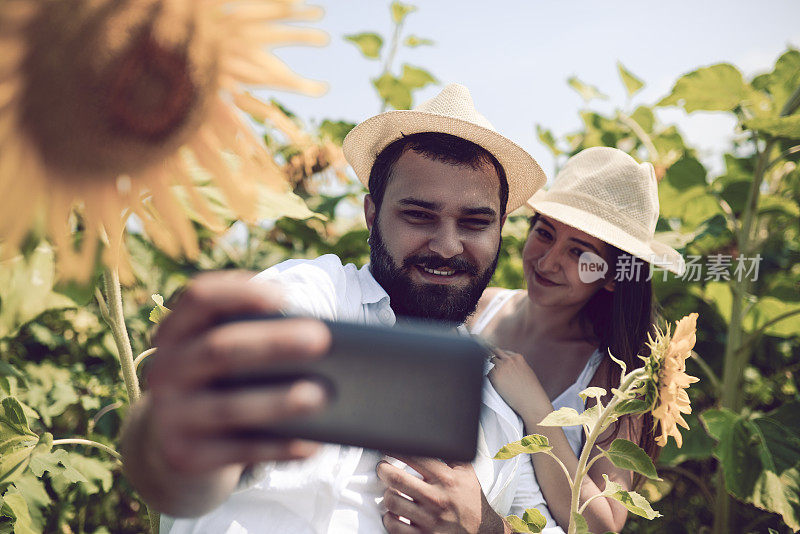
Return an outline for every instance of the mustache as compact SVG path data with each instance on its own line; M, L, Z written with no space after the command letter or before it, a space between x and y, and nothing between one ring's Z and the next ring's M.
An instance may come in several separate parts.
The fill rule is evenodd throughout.
M448 268L458 271L462 271L474 276L478 275L478 268L472 263L463 258L455 257L447 259L434 254L417 254L406 258L403 262L403 267L408 268L419 265L429 269L435 269Z

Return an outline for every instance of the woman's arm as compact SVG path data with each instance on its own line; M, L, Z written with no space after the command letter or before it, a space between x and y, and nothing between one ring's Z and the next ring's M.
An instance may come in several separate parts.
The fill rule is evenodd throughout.
M490 381L503 398L523 418L526 434L540 434L547 437L554 453L562 462L573 477L577 469L578 460L561 428L538 426L539 422L553 410L553 406L535 374L522 355L500 350L494 361L496 366L489 373ZM536 478L541 488L552 516L564 530L568 528L571 490L562 468L551 458L544 454L532 454L531 458ZM616 500L605 498L593 499L583 514L591 532L619 531L626 521L627 511L623 505ZM607 474L610 479L629 489L632 482L632 475L630 471L618 468L605 458L600 458L592 466L582 485L580 499L581 503L602 492L604 485L602 474ZM591 456L597 456L596 449Z

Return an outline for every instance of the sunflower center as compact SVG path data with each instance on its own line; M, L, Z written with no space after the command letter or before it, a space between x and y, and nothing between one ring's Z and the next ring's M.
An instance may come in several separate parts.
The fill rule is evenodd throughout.
M22 124L47 164L65 178L86 179L113 179L122 174L132 175L169 155L190 139L204 119L209 103L216 93L218 44L195 5L157 0L61 0L50 2L27 30L29 49L24 67L25 83Z
M161 140L183 124L195 99L194 85L188 72L186 54L161 47L150 35L146 34L122 57L109 85L109 116L115 126L134 135L155 140Z

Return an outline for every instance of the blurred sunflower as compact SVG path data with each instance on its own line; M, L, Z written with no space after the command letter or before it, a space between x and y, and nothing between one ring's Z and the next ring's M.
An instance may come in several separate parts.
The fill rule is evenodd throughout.
M671 337L668 327L666 333L658 331L655 338L651 337L648 344L652 351L645 364L649 377L648 397L653 405L652 413L657 425L660 425L661 435L656 438L657 445L665 446L669 436L673 436L678 447L682 447L682 436L677 427L690 428L681 415L691 413L690 399L686 390L692 383L699 382L698 378L686 374L685 360L690 356L696 341L696 326L698 314L693 313L677 321L674 333Z
M204 224L219 230L223 224L203 196L196 191L189 170L198 164L211 174L235 214L247 221L255 218L258 188L266 185L285 192L286 179L240 111L256 100L244 89L251 84L320 95L325 84L302 79L268 51L272 47L290 44L322 45L328 40L324 32L280 24L284 21L314 20L322 10L304 5L302 0L2 0L0 7L0 234L3 258L15 255L31 230L38 231L57 246L60 276L85 280L91 274L102 241L102 263L130 274L121 241L127 217L137 215L155 244L171 255L198 253L197 237L175 189L181 189ZM224 152L237 154L239 165L225 163Z

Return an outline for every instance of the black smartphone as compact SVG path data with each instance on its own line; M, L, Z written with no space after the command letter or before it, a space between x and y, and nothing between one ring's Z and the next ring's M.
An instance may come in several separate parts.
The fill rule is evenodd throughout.
M490 354L478 341L453 331L437 330L426 325L372 326L341 322L323 321L331 331L332 343L327 355L312 363L284 364L271 366L262 372L224 378L211 385L214 389L249 388L291 382L300 378L319 381L328 391L331 402L322 412L253 431L237 433L242 438L294 437L380 450L389 453L435 457L447 461L470 461L475 458L485 363ZM283 320L276 316L260 317L247 316L232 320Z

